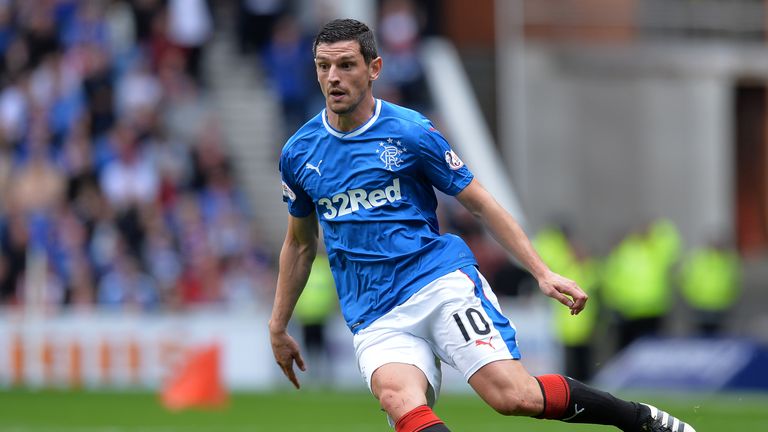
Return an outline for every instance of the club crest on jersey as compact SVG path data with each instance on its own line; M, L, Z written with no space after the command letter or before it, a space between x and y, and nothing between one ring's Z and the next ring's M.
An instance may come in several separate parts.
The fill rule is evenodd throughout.
M284 201L288 200L295 201L296 199L296 195L284 181L282 181L282 193L283 199Z
M445 151L445 158L446 162L451 170L457 170L464 166L463 162L453 150Z
M406 150L398 139L397 142L391 138L387 138L386 143L382 142L378 143L380 148L375 151L379 154L379 158L384 164L384 168L393 171L393 167L399 167L403 160L401 156Z

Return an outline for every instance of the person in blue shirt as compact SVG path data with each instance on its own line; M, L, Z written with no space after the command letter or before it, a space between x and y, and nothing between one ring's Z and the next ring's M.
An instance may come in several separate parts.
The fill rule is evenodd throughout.
M294 366L306 370L297 342L287 332L288 323L310 272L318 245L319 225L323 228L324 241L344 318L354 336L355 350L361 374L397 432L442 432L450 430L432 410L440 389L440 361L458 369L481 398L501 414L531 416L570 422L613 425L624 431L694 432L694 428L649 405L621 400L570 378L555 374L532 377L520 362L515 326L501 313L496 296L476 267L475 257L460 237L439 233L434 188L453 196L487 227L503 247L513 254L535 277L542 292L563 304L575 315L584 310L588 297L576 283L555 273L542 262L521 227L478 182L433 124L420 113L374 98L371 87L383 69L373 35L366 25L350 18L331 21L319 31L313 46L317 77L326 102L325 109L299 129L285 144L280 159L283 195L289 210L287 233L280 255L277 287L269 328L271 343L276 362L295 387L300 387Z

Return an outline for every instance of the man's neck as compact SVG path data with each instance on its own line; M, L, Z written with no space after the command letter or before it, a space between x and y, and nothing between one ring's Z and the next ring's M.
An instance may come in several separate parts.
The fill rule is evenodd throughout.
M349 132L363 125L373 116L376 104L373 96L368 96L361 101L354 111L343 114L336 114L326 107L326 111L329 124L335 129L341 132Z

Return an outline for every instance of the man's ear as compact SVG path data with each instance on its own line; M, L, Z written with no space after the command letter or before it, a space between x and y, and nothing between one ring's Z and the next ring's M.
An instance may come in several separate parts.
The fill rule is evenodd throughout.
M373 59L369 65L369 81L375 81L378 77L381 71L383 63L381 57L376 57L378 58Z

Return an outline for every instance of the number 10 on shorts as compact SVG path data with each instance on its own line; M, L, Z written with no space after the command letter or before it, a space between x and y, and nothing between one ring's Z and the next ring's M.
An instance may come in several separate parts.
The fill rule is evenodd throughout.
M481 312L474 308L467 308L464 313L466 320L470 325L472 329L477 335L482 336L492 333L490 325ZM464 320L459 313L454 313L453 317L466 342L470 342L470 337L464 322Z

